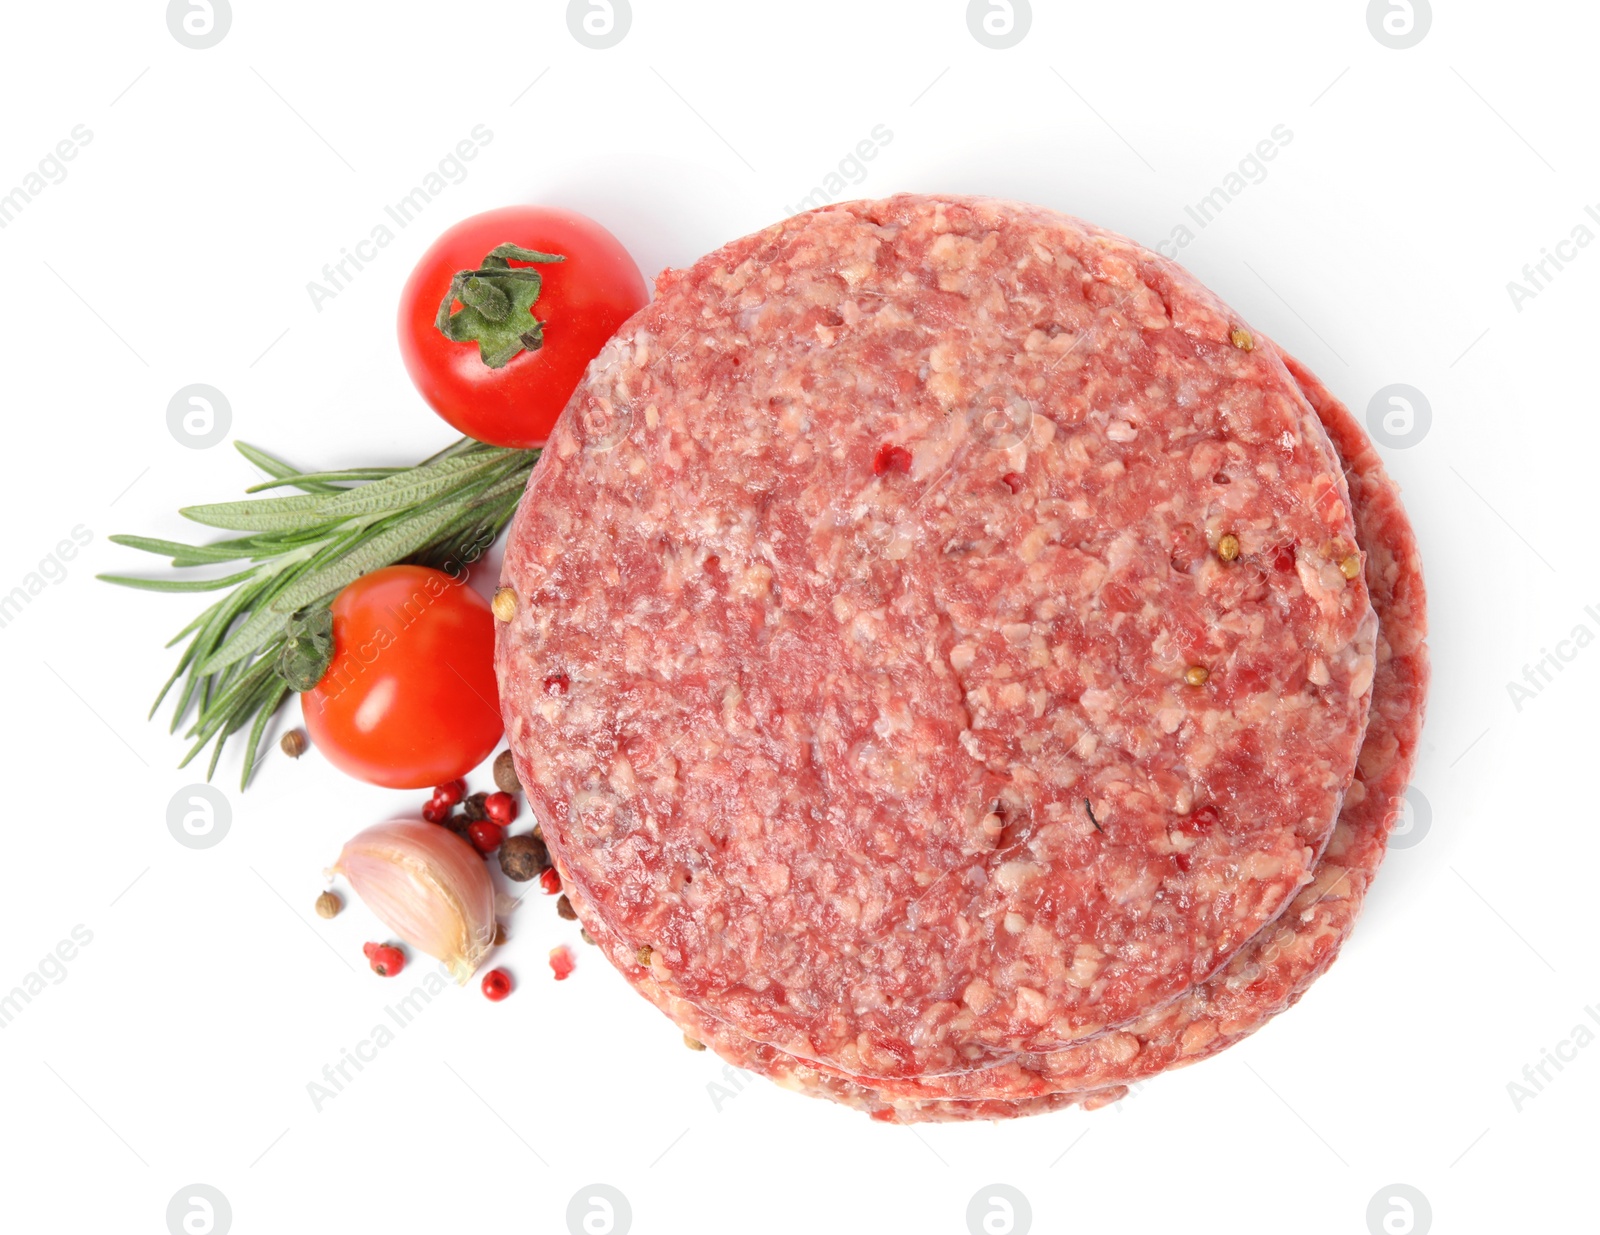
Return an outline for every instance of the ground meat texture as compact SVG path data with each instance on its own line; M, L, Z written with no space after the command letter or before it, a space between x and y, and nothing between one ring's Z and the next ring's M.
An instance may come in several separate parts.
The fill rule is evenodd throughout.
M516 768L569 892L631 957L650 947L652 982L751 1040L866 1080L955 1074L1085 1042L1169 1004L1225 965L1310 882L1353 771L1370 698L1376 626L1364 582L1338 570L1355 545L1348 491L1325 434L1275 350L1233 347L1235 315L1175 266L1125 241L1049 211L984 200L905 197L802 214L660 279L657 298L607 345L557 426L512 527L501 581L520 596L515 620L499 626L497 669ZM1239 537L1240 558L1224 564L1212 549L1225 532Z
M1295 1003L1332 963L1350 932L1381 861L1416 757L1428 684L1425 595L1419 549L1397 492L1360 424L1308 371L1284 357L1323 422L1345 466L1367 578L1380 627L1371 719L1335 834L1310 884L1281 919L1250 942L1226 969L1182 1000L1122 1031L1074 1048L974 1073L919 1082L874 1082L819 1068L737 1034L680 1001L663 1000L650 981L636 983L641 991L735 1065L768 1075L786 1087L841 1102L893 1122L1004 1118L1044 1112L1066 1105L1103 1106L1125 1095L1127 1086L1167 1069L1206 1059L1247 1036Z

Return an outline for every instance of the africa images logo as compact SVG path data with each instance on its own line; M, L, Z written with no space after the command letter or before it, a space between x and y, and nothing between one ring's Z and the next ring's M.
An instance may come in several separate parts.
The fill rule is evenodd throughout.
M80 550L92 542L94 533L84 525L80 524L71 529L70 538L62 538L52 550L39 560L34 569L27 572L19 583L0 595L0 628L9 627L31 605L32 601L52 586L61 584L68 577L67 564L76 558Z

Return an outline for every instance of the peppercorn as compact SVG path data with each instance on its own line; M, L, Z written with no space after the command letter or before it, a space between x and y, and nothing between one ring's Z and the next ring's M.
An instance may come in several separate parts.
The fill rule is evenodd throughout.
M406 961L404 953L398 948L392 945L370 942L364 945L363 951L373 971L380 976L387 977L395 976L404 968Z
M315 904L317 914L324 919L332 919L342 910L342 899L331 890L322 892Z
M1352 554L1340 561L1340 571L1347 580L1354 580L1361 574L1361 562L1359 554Z
M504 969L493 969L484 978L481 985L482 992L491 1001L497 1002L506 998L512 990L512 981L509 974Z
M1230 340L1233 345L1240 350L1249 351L1253 350L1254 344L1253 338L1249 331L1237 326L1230 330Z
M462 802L461 807L464 815L469 822L474 822L487 819L488 815L485 806L485 801L488 796L486 792L479 792L471 795Z
M494 616L500 621L509 623L515 617L517 610L517 594L512 588L502 587L496 590L491 605Z
M636 952L636 961L641 967L650 968L653 955L653 949L648 945L641 945Z
M484 802L484 809L488 818L503 826L508 826L518 815L518 805L516 799L509 793L501 791L488 795Z
M1184 674L1184 679L1189 685L1197 687L1204 685L1209 680L1209 672L1204 666L1196 665L1188 668Z
M493 765L493 778L498 788L507 793L521 793L522 787L515 770L514 758L511 751L505 750L498 755Z
M486 820L470 823L467 828L469 839L479 853L486 856L501 846L504 836L504 831L501 825L493 821Z
M564 894L558 899L556 907L558 916L565 920L571 921L576 920L577 916L568 897Z
M541 839L532 834L520 834L506 839L500 848L499 859L501 869L508 879L517 882L524 882L535 878L551 866L547 848Z
M285 732L280 741L280 750L287 756L293 759L298 759L308 748L308 740L304 732L297 728Z
M684 1043L691 1051L702 1051L706 1050L705 1044L684 1033L683 1038Z
M909 474L915 458L911 451L902 446L884 442L873 458L872 467L874 475L881 476L888 472L895 471Z
M504 927L501 923L496 922L495 927L495 934L492 942L495 947L503 945L507 937Z
M580 932L581 937L586 944L594 945L596 941L594 939L586 929L581 929Z
M1224 535L1218 540L1217 551L1218 557L1225 562L1230 562L1235 560L1239 557L1241 549L1240 541L1236 535L1229 533Z

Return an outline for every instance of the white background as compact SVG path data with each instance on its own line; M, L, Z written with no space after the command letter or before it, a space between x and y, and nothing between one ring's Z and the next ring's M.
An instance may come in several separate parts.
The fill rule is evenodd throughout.
M636 0L629 35L609 51L578 45L558 3L344 3L238 0L222 42L192 51L169 34L160 0L95 4L6 6L0 61L0 194L82 123L93 141L0 232L5 472L0 594L20 584L80 524L93 542L0 633L7 808L0 993L18 983L80 923L94 939L0 1034L0 1204L9 1231L165 1232L168 1199L196 1181L223 1191L237 1231L565 1231L568 1198L598 1180L627 1194L636 1232L963 1232L972 1194L999 1181L1029 1197L1035 1230L1365 1232L1373 1194L1397 1182L1425 1193L1437 1232L1590 1229L1600 1046L1583 1047L1518 1111L1506 1086L1600 1010L1593 922L1596 649L1587 648L1519 710L1506 685L1580 623L1600 634L1594 506L1597 410L1592 377L1600 246L1586 249L1519 311L1505 285L1600 206L1592 75L1600 18L1592 4L1438 3L1426 38L1401 51L1370 34L1362 0L1035 4L1030 32L1014 49L989 50L968 32L962 0ZM192 599L115 591L92 576L155 564L107 542L109 533L188 534L178 505L229 498L258 477L228 446L188 450L166 430L166 402L180 386L205 381L229 397L235 435L311 465L413 462L450 438L409 387L393 339L398 287L436 232L476 210L527 200L581 209L616 231L649 275L783 216L879 124L893 139L838 198L936 189L1017 197L1068 210L1154 246L1278 124L1293 142L1178 256L1250 321L1308 362L1357 412L1394 381L1426 392L1433 426L1420 443L1384 452L1420 531L1430 583L1436 677L1416 785L1432 807L1429 834L1389 859L1343 959L1296 1009L1226 1056L1153 1082L1116 1108L987 1125L896 1128L753 1081L716 1102L719 1060L693 1052L534 894L511 921L515 996L493 1006L472 990L438 999L319 1114L306 1085L365 1037L424 967L387 984L364 970L359 943L382 932L357 904L331 924L311 914L322 872L349 833L422 799L348 782L316 757L269 760L241 797L236 751L219 772L233 826L214 849L184 849L166 830L167 802L197 774L173 769L182 746L143 714L171 663L160 645L196 610ZM316 311L305 287L480 123L493 142L347 289ZM578 950L577 974L556 985L543 957L559 941Z

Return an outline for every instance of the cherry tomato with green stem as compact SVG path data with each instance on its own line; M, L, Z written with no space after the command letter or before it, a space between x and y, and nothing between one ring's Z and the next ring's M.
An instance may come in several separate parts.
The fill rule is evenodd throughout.
M450 228L425 253L403 288L399 314L400 349L411 379L431 407L461 433L496 446L526 448L543 444L590 362L623 323L649 301L648 287L638 267L619 241L595 221L573 212L540 206L516 206L476 215Z
M301 696L305 725L314 745L337 767L351 776L390 788L412 789L438 785L464 776L493 752L503 733L493 661L494 623L489 604L462 579L422 566L400 565L373 571L347 586L331 604L333 649L328 668L315 687Z

